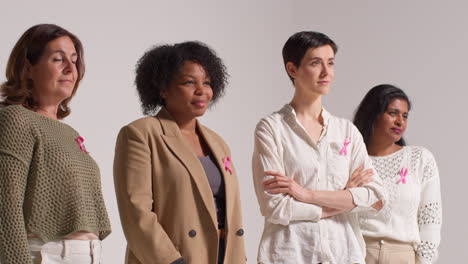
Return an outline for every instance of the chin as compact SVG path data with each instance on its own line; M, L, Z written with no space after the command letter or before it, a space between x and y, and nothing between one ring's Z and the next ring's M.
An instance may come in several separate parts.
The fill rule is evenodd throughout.
M204 109L196 109L192 110L192 112L195 117L199 117L204 115L207 109L206 108Z
M325 87L318 87L317 89L313 89L315 90L314 92L320 95L327 95L329 92L329 87L327 86Z
M395 143L399 141L402 137L403 136L398 136L392 135L391 137L393 142Z

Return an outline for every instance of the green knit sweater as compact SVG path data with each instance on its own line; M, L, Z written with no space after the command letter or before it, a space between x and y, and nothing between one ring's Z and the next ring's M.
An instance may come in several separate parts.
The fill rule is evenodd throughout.
M46 242L80 230L98 233L101 240L111 233L110 224L102 195L99 168L93 159L77 141L79 134L72 128L66 124L46 117L18 105L0 108L0 264L20 264L32 262L26 235L31 232Z

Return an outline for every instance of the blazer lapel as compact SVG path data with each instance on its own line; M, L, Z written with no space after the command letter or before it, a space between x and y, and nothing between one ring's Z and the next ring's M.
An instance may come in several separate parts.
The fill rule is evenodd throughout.
M213 137L212 137L210 132L208 131L197 121L197 126L199 130L203 136L211 151L216 160L218 166L221 171L224 178L225 187L226 203L226 222L230 221L230 219L234 219L233 216L234 202L236 198L236 193L234 187L236 184L235 172L233 167L232 160L228 162L228 165L224 163L226 158L231 159L221 146L221 142L219 142ZM231 223L226 223L227 228ZM228 172L230 168L231 172Z
M195 153L188 147L186 142L182 136L179 127L164 107L158 112L157 117L160 121L164 132L163 139L166 144L185 167L193 179L205 206L211 218L214 227L217 229L217 224L216 210L212 193L209 183L202 165Z

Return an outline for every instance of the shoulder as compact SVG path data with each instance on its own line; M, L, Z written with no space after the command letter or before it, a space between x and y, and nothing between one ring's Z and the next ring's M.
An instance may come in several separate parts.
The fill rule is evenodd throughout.
M281 111L276 111L265 117L261 119L260 120L257 124L255 130L256 132L267 131L271 132L272 133L282 126L284 125L284 121L286 117L285 115L286 114Z
M408 149L412 159L413 163L418 162L422 165L430 164L431 163L435 163L435 159L434 156L431 151L430 152L427 148L420 146L406 146Z
M0 118L4 121L16 121L20 122L26 119L29 115L30 110L25 109L23 106L19 105L12 105L0 108Z
M11 105L4 107L0 108L0 133L2 134L9 133L9 131L16 131L15 133L28 131L27 127L30 127L33 112L24 108L23 106L17 105Z
M145 134L149 132L155 133L162 134L162 130L160 122L158 118L153 116L148 116L146 117L140 118L131 122L123 127L121 130L126 130L131 131L138 132L142 134Z

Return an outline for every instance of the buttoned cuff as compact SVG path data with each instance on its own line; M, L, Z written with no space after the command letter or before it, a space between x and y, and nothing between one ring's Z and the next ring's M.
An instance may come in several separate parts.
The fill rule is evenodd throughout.
M361 187L358 187L354 188L350 188L346 190L349 190L352 196L354 204L357 205L350 212L356 213L355 212L374 210L372 211L377 212L372 206L373 203L376 202L372 197L369 189L367 188Z

